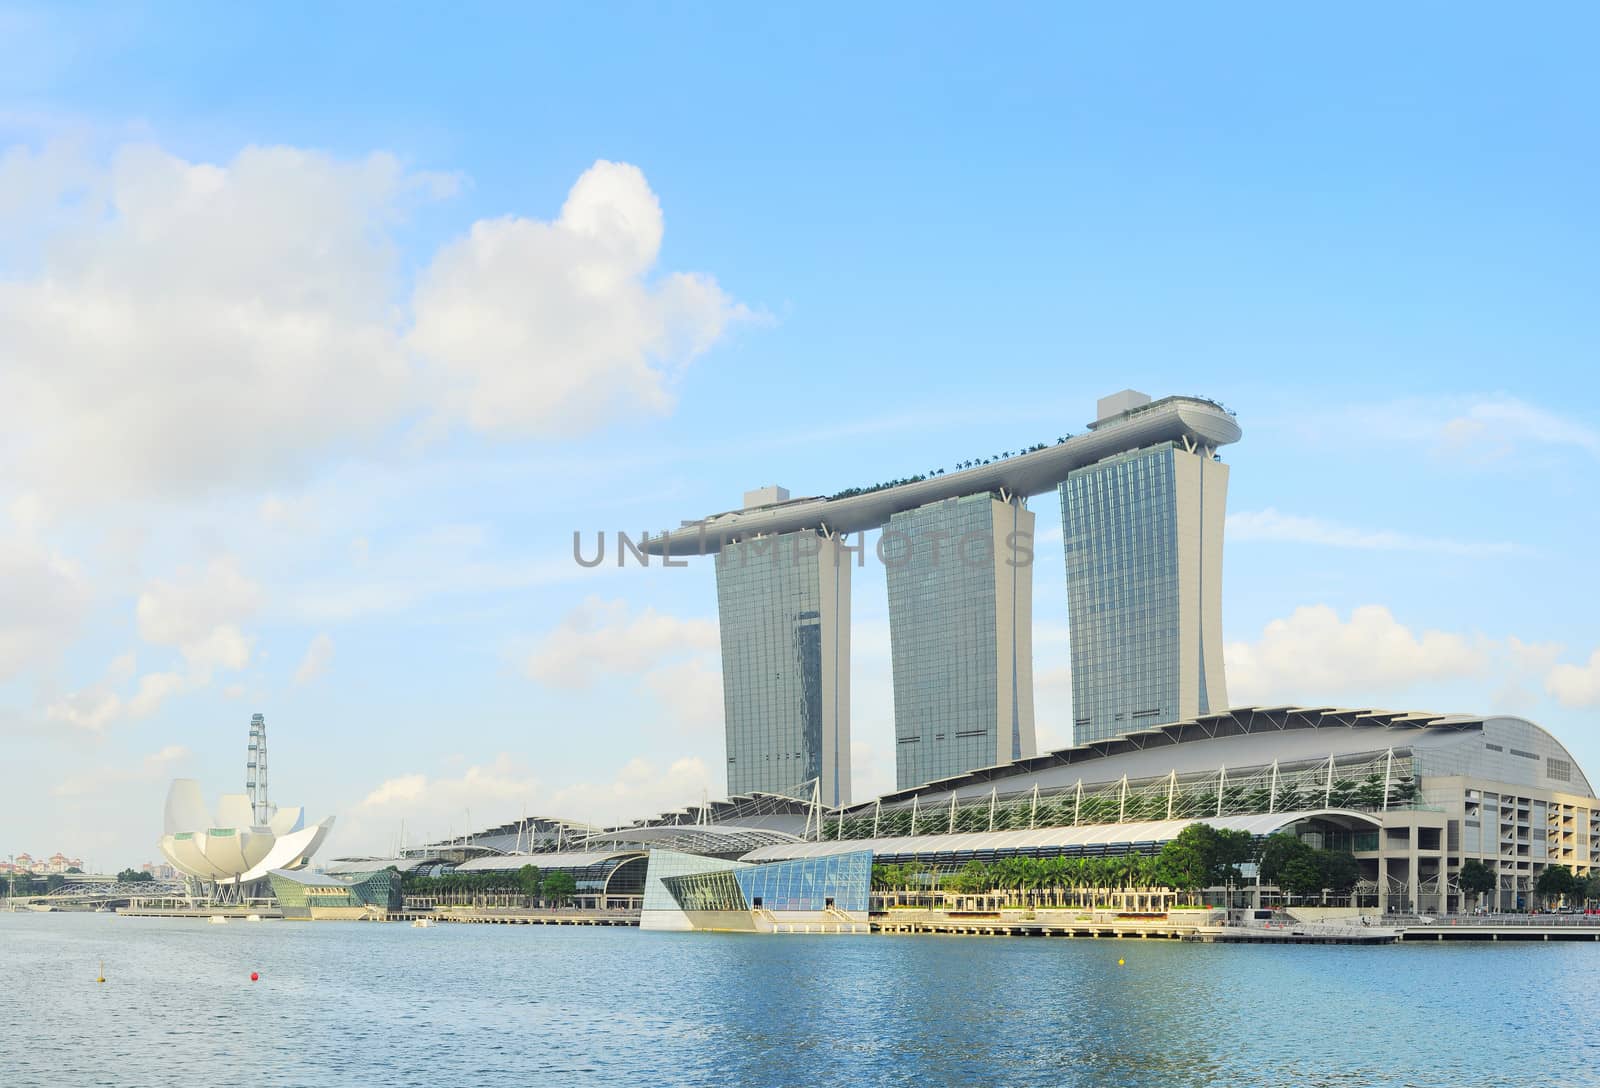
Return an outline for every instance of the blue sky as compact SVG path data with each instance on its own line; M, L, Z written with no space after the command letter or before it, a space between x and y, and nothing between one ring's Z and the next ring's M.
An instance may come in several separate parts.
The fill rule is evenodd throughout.
M712 570L579 570L570 558L572 532L656 529L731 505L758 483L820 494L1081 431L1097 397L1122 388L1204 394L1237 411L1223 613L1233 699L1526 713L1600 771L1600 639L1592 555L1600 429L1595 318L1600 177L1593 13L1573 5L1514 20L1490 8L1357 6L1314 17L1264 6L1113 14L1043 7L739 10L726 6L479 7L464 14L350 5L333 14L120 5L0 8L0 749L11 772L0 795L1 853L63 850L114 865L151 859L167 779L190 774L214 793L238 789L249 714L268 715L277 799L340 817L329 856L434 834L545 811L607 821L721 793L722 745ZM857 576L854 715L858 797L893 782L882 571ZM1041 736L1067 742L1066 601L1057 543L1035 568L1036 665ZM1049 496L1032 501L1047 540L1060 515Z

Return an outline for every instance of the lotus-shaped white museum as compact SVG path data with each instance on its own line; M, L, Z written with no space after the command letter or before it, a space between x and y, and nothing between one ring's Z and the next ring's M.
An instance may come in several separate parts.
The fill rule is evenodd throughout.
M180 778L171 782L165 806L164 833L158 844L162 853L179 871L199 879L227 885L245 885L264 878L270 870L304 868L335 822L333 816L306 827L302 807L275 808L258 813L249 794L221 795L215 817L205 809L199 781Z

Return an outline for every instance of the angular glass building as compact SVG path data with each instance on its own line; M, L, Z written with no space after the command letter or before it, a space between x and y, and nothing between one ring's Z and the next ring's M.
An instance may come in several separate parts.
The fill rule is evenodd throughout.
M792 793L809 780L820 780L822 803L832 806L848 803L850 782L849 660L850 554L839 549L837 541L809 530L729 542L715 555L722 655L728 789L731 796L756 792Z
M711 930L740 932L867 933L870 904L872 855L868 850L838 851L829 856L756 865L739 861L709 858L663 850L651 850L640 927L646 930Z
M402 906L401 879L397 872L388 869L337 877L325 874L274 870L267 874L273 893L284 919L350 919L368 917L381 917L387 912L400 910Z
M1227 709L1220 623L1223 537L1228 470L1216 457L1215 448L1185 439L1120 453L1074 471L1059 485L1065 548L1071 647L1074 741L1079 744ZM1100 426L1130 409L1115 397L1101 400Z
M891 516L880 545L888 587L895 708L897 786L901 788L978 768L1007 762L1035 754L1031 629L1033 515L1018 497L984 493L943 500Z

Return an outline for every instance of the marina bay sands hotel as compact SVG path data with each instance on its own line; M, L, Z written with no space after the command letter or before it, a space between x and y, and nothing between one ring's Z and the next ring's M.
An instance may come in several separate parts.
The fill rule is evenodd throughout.
M742 509L706 517L646 545L655 555L715 555L723 676L729 794L792 791L798 783L820 780L823 803L837 807L850 802L850 570L867 561L866 532L882 529L874 550L887 571L899 789L1035 755L1032 643L1034 520L1027 499L1054 490L1061 504L1070 632L1074 743L1111 737L1227 708L1220 625L1223 532L1228 472L1217 451L1242 436L1233 414L1204 397L1172 396L1157 400L1130 390L1099 400L1096 419L1082 435L950 472L832 496L793 499L779 486L748 492Z

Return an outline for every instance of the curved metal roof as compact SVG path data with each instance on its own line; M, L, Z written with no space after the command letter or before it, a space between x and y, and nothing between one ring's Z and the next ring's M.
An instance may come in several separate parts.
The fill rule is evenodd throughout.
M819 497L803 498L751 509L721 513L641 544L648 554L694 555L715 553L731 538L823 528L842 533L864 532L887 523L891 515L947 498L1005 490L1013 494L1034 495L1050 491L1075 469L1120 453L1168 441L1189 441L1200 447L1216 447L1238 441L1242 433L1233 415L1214 402L1198 397L1170 396L1096 424L1091 431L1047 448L940 476L832 500Z
M655 848L702 855L738 855L763 846L801 841L801 836L779 829L733 825L659 825L657 826L628 828L589 837L586 843L640 844Z
M456 865L456 872L493 871L515 871L528 864L542 871L563 869L572 870L587 869L614 861L620 862L633 858L646 856L645 851L634 849L499 855L475 858Z
M1481 733L1485 719L1468 716L1327 707L1238 707L1225 711L1094 741L901 789L875 799L885 808L920 796L925 805L954 792L963 797L1023 791L1037 785L1042 789L1068 787L1080 778L1087 784L1119 780L1124 774L1133 779L1161 777L1176 769L1180 775L1216 769L1221 764L1230 768L1326 759L1331 753L1340 755L1399 747L1434 747L1456 743L1466 734ZM851 805L847 811L857 814L870 811L875 802L870 800Z
M874 853L874 860L955 858L990 853L1045 853L1104 850L1109 847L1164 844L1192 824L1204 823L1218 829L1244 831L1257 836L1268 835L1306 818L1319 817L1335 822L1376 828L1382 825L1374 815L1353 810L1324 808L1291 812L1004 831L814 841L766 847L747 853L741 860L755 863L830 856L864 850Z

